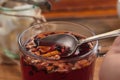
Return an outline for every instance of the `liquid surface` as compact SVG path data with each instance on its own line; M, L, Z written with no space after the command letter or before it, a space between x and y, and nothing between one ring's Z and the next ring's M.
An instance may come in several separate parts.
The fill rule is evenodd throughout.
M60 58L56 58L57 59L61 59L62 57L60 56L65 55L67 55L65 54L71 52L70 48L65 46L61 44L58 44L50 42L46 42L42 41L43 42L40 41L41 39L46 37L47 36L57 34L69 34L75 36L78 40L82 38L84 38L84 37L73 34L68 32L64 33L56 33L53 32L49 33L45 33L36 35L34 38L29 40L26 45L26 49L34 54L38 56L41 56L53 59L55 59L55 58L56 56ZM91 47L88 43L85 43L80 46L78 48L72 56L69 57L72 57L79 56L83 55L88 52L90 51Z

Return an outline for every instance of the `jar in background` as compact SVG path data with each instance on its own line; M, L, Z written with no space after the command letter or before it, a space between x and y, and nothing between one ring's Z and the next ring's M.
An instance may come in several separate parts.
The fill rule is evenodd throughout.
M38 7L37 6L23 3L11 1L7 1L6 3L0 5L0 53L3 53L8 56L12 58L18 58L16 57L15 57L11 54L15 54L16 56L16 52L17 54L19 50L18 49L17 42L17 38L18 34L33 23L37 21L37 19L39 23L42 22L47 21L43 18L45 17L41 15L41 9Z

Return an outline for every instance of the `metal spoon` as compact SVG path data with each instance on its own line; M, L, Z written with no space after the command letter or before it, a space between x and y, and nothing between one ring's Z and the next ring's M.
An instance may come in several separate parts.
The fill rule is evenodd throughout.
M53 43L63 45L66 47L69 47L71 52L64 54L66 55L60 56L62 57L66 57L70 56L76 51L77 47L84 43L88 42L102 39L110 37L119 36L120 34L120 29L118 29L116 30L104 33L89 37L85 39L77 40L76 37L72 36L74 35L64 34L56 34L48 36L40 40L42 42L49 43ZM47 43L46 45L48 45Z

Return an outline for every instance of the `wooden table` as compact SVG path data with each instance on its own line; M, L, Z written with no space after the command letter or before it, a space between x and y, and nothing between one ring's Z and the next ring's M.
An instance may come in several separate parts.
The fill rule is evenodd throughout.
M48 18L58 18L56 19L61 18L93 18L110 17L117 16L117 4L118 0L96 0L98 1L94 0L71 0L73 1L67 0L47 0L49 1L51 5L51 9L46 11L45 11L44 15Z
M108 31L109 31L120 28L120 20L116 17L112 18L107 18L91 19L83 19L71 20L67 20L70 21L78 23L81 23L88 26L93 29L93 32L94 30L97 34L102 33ZM5 65L0 65L0 80L21 80L21 73L20 66L18 65L7 65L3 64ZM114 39L115 38L110 38L108 39L107 39L100 41L100 45L102 46L101 50L102 49L99 53L106 53L107 49L108 50ZM101 63L103 59L103 57L98 57L96 62L95 69L94 80L99 80L98 77L98 75Z

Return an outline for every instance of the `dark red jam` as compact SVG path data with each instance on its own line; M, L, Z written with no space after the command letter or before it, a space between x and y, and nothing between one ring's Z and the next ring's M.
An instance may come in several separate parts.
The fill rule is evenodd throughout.
M92 48L92 43L85 43L78 47L78 48L74 54L72 56L68 57L68 59L75 58L72 60L64 60L64 58L61 58L61 54L62 55L68 51L69 51L69 48L66 47L61 45L51 44L50 46L46 46L40 45L40 39L41 39L49 35L58 34L69 34L75 36L78 40L84 38L84 37L79 35L68 32L51 32L47 33L41 33L33 37L26 42L25 46L26 50L32 54L37 56L41 56L45 58L46 59L36 59L32 57L26 55L22 55L21 58L21 64L23 75L23 80L93 80L93 75L94 63L95 55L90 55L82 59L73 60L79 56L83 55L90 51Z

